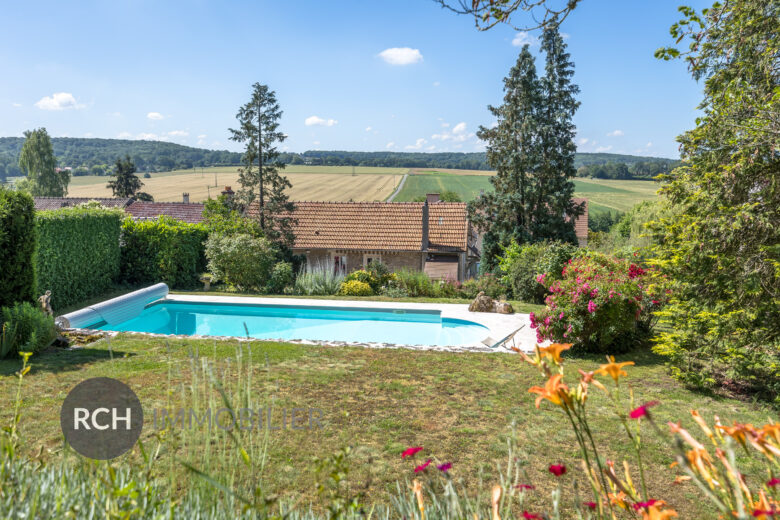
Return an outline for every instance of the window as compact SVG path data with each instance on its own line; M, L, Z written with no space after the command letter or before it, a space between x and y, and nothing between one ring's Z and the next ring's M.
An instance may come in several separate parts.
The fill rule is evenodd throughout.
M334 255L332 256L333 260L334 270L334 274L339 275L339 274L344 275L346 274L347 266L347 255Z
M368 267L370 264L375 263L381 263L381 255L375 254L364 254L363 257L363 265L364 269Z

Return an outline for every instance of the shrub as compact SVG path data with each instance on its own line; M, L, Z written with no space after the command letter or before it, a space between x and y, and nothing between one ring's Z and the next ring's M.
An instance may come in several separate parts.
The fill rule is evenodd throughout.
M388 284L392 280L396 278L386 265L380 262L373 262L367 265L366 271L371 275L371 278L374 283L369 282L375 292L379 292L380 289Z
M282 294L286 288L291 286L293 282L293 267L291 262L279 262L274 265L267 287L267 291L273 294Z
M509 291L505 285L494 275L490 273L485 273L477 278L473 278L463 283L461 289L461 294L467 298L475 298L478 293L484 291L487 296L496 299L506 299Z
M34 205L32 197L26 193L8 190L0 186L0 307L10 305L19 301L33 301L35 296L35 287L34 254L36 243L36 235L34 215Z
M37 294L41 294L48 290L52 291L52 306L58 308L78 303L110 289L120 273L120 230L123 213L119 210L85 206L36 213L36 222L38 245L35 257Z
M333 295L337 294L344 279L343 275L335 273L333 264L327 263L319 264L304 264L295 280L294 293L300 295Z
M416 270L402 269L395 273L396 277L395 282L396 287L404 290L410 297L431 297L435 296L435 288L430 278L425 272Z
M53 317L47 315L29 302L21 302L13 306L0 309L0 358L11 356L18 352L38 352L50 345L57 335Z
M248 234L238 234L232 235L212 234L208 239L206 245L206 256L208 260L208 268L216 278L243 291L254 289L259 290L272 282L271 277L275 267L276 249L267 239L254 237ZM278 275L285 269L280 267Z
M546 284L550 293L546 299L546 309L537 314L531 314L531 327L537 329L537 340L541 342L545 340L574 343L575 348L591 352L614 353L623 352L649 338L655 319L653 313L659 310L666 298L662 279L653 271L647 271L628 261L592 252L589 256L572 260L562 271L562 279L549 282L543 275L539 276L540 281Z
M357 280L352 280L348 281L344 281L339 290L338 294L344 296L370 296L374 294L374 292L368 283Z
M164 282L174 288L190 288L198 285L199 276L205 269L204 243L207 235L205 226L201 224L189 224L164 215L154 220L137 221L127 217L122 224L121 247L121 280L132 285Z
M578 253L577 247L567 243L559 242L548 242L520 245L513 241L508 247L504 248L504 255L499 258L499 269L502 274L501 281L511 292L516 299L532 303L543 303L546 295L546 287L537 281L538 274L544 274L548 282L560 278L561 271L566 262Z

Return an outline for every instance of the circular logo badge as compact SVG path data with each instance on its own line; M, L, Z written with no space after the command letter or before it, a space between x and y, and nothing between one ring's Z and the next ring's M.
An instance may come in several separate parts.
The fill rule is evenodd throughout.
M140 435L143 425L143 411L138 397L127 385L115 379L104 377L87 379L75 386L68 394L61 409L61 427L66 440L73 449L82 455L91 459L104 460L112 459L121 455L133 447Z

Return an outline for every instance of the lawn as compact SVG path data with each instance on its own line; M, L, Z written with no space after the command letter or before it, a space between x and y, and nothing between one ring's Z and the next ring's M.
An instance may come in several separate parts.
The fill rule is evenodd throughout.
M482 478L486 486L496 480L496 463L505 462L506 438L515 422L518 454L537 489L531 496L536 505L546 503L555 482L546 469L551 462L566 463L571 469L564 479L568 487L578 474L576 442L562 414L546 402L538 412L527 387L541 383L538 373L514 354L443 353L402 350L332 347L253 342L239 348L236 342L153 339L127 335L72 350L51 350L31 358L33 368L24 380L21 431L24 454L51 461L63 456L58 411L68 390L88 377L107 376L123 380L137 392L147 418L141 440L148 449L157 445L153 421L154 410L184 406L219 406L212 390L204 390L209 374L221 382L237 406L248 403L253 407L314 408L322 411L322 429L273 431L266 436L252 431L238 433L254 462L267 455L265 467L249 475L220 429L213 433L172 430L162 433L162 446L155 468L180 493L189 478L174 456L238 484L259 476L267 493L276 493L305 505L316 500L313 458L326 456L348 445L355 447L349 481L355 486L364 486L373 502L386 500L396 481L411 479L414 462L401 460L400 452L408 446L424 446L423 455L453 463L452 477L473 489ZM653 410L659 424L671 419L692 427L688 410L695 407L708 419L717 414L726 424L733 420L761 424L777 414L759 405L691 392L670 378L661 360L645 352L621 357L638 363L626 370L637 402L661 401ZM672 485L671 450L648 432L647 472L651 496L663 497L680 512L680 518L703 518L701 498L690 485ZM605 398L595 388L589 400L596 442L609 459L622 460L630 448ZM10 423L18 360L0 361L0 425ZM571 358L569 372L596 369L601 357ZM138 448L117 461L138 460ZM742 466L750 481L752 467Z

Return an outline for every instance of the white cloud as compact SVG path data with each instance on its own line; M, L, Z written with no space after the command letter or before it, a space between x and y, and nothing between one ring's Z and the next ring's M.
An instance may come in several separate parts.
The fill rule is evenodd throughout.
M320 145L320 141L313 141L313 145L317 146Z
M587 138L581 138L578 140L578 144L581 146L586 145L589 141L589 139Z
M612 137L619 137L624 135L624 132L621 130L617 129L615 130L606 134L606 135Z
M602 146L598 147L595 149L595 153L601 153L610 151L613 148L612 145L608 145L610 146Z
M475 134L466 132L467 126L465 122L460 122L453 127L451 131L445 130L441 133L432 135L432 139L444 141L463 142L475 136L473 135ZM446 128L443 124L442 126Z
M128 132L124 131L125 132L120 132L117 136L118 139L130 139L132 138L132 134Z
M59 92L61 93L55 93L51 96L46 96L35 103L36 107L43 110L52 110L56 111L68 109L80 109L85 108L86 105L78 103L71 93Z
M418 138L420 139L417 139L414 145L409 145L405 146L405 149L412 150L417 150L422 149L422 148L427 142L427 140L423 138Z
M379 53L379 55L386 63L393 65L409 65L423 61L423 56L418 49L414 49L407 47L403 47L389 48Z
M447 128L451 125L449 123L445 122L441 124L441 127L443 128Z
M168 135L176 137L184 137L189 136L189 132L184 130L176 130L168 132Z
M652 142L648 142L646 145L647 148L649 148L653 146L653 143Z
M430 151L434 151L436 149L435 145L431 145L426 148L426 150L430 152Z
M206 134L201 134L197 136L198 141L197 142L198 145L205 145L207 136Z
M512 41L512 45L517 47L521 47L527 44L531 46L536 46L539 42L538 38L531 34L527 32L518 32Z
M395 147L395 143L393 142L388 142L386 146L386 148L393 148Z
M158 112L149 112L146 117L151 120L160 120L164 119L165 116Z
M157 140L164 141L168 139L168 137L164 135L160 135L153 133L138 133L133 139L140 140Z
M83 135L84 138L90 138L94 137L94 134L92 132L88 132Z
M313 115L305 119L305 125L308 126L328 126L328 127L336 125L339 121L332 119L324 119L319 117L315 115Z
M23 104L14 102L10 104L12 105L12 106L16 108L19 108L23 106L21 105Z
M366 132L370 132L372 129L372 127L371 126L367 126L365 129Z
M465 132L466 128L466 123L464 122L460 122L453 127L452 132L455 134L461 134Z

